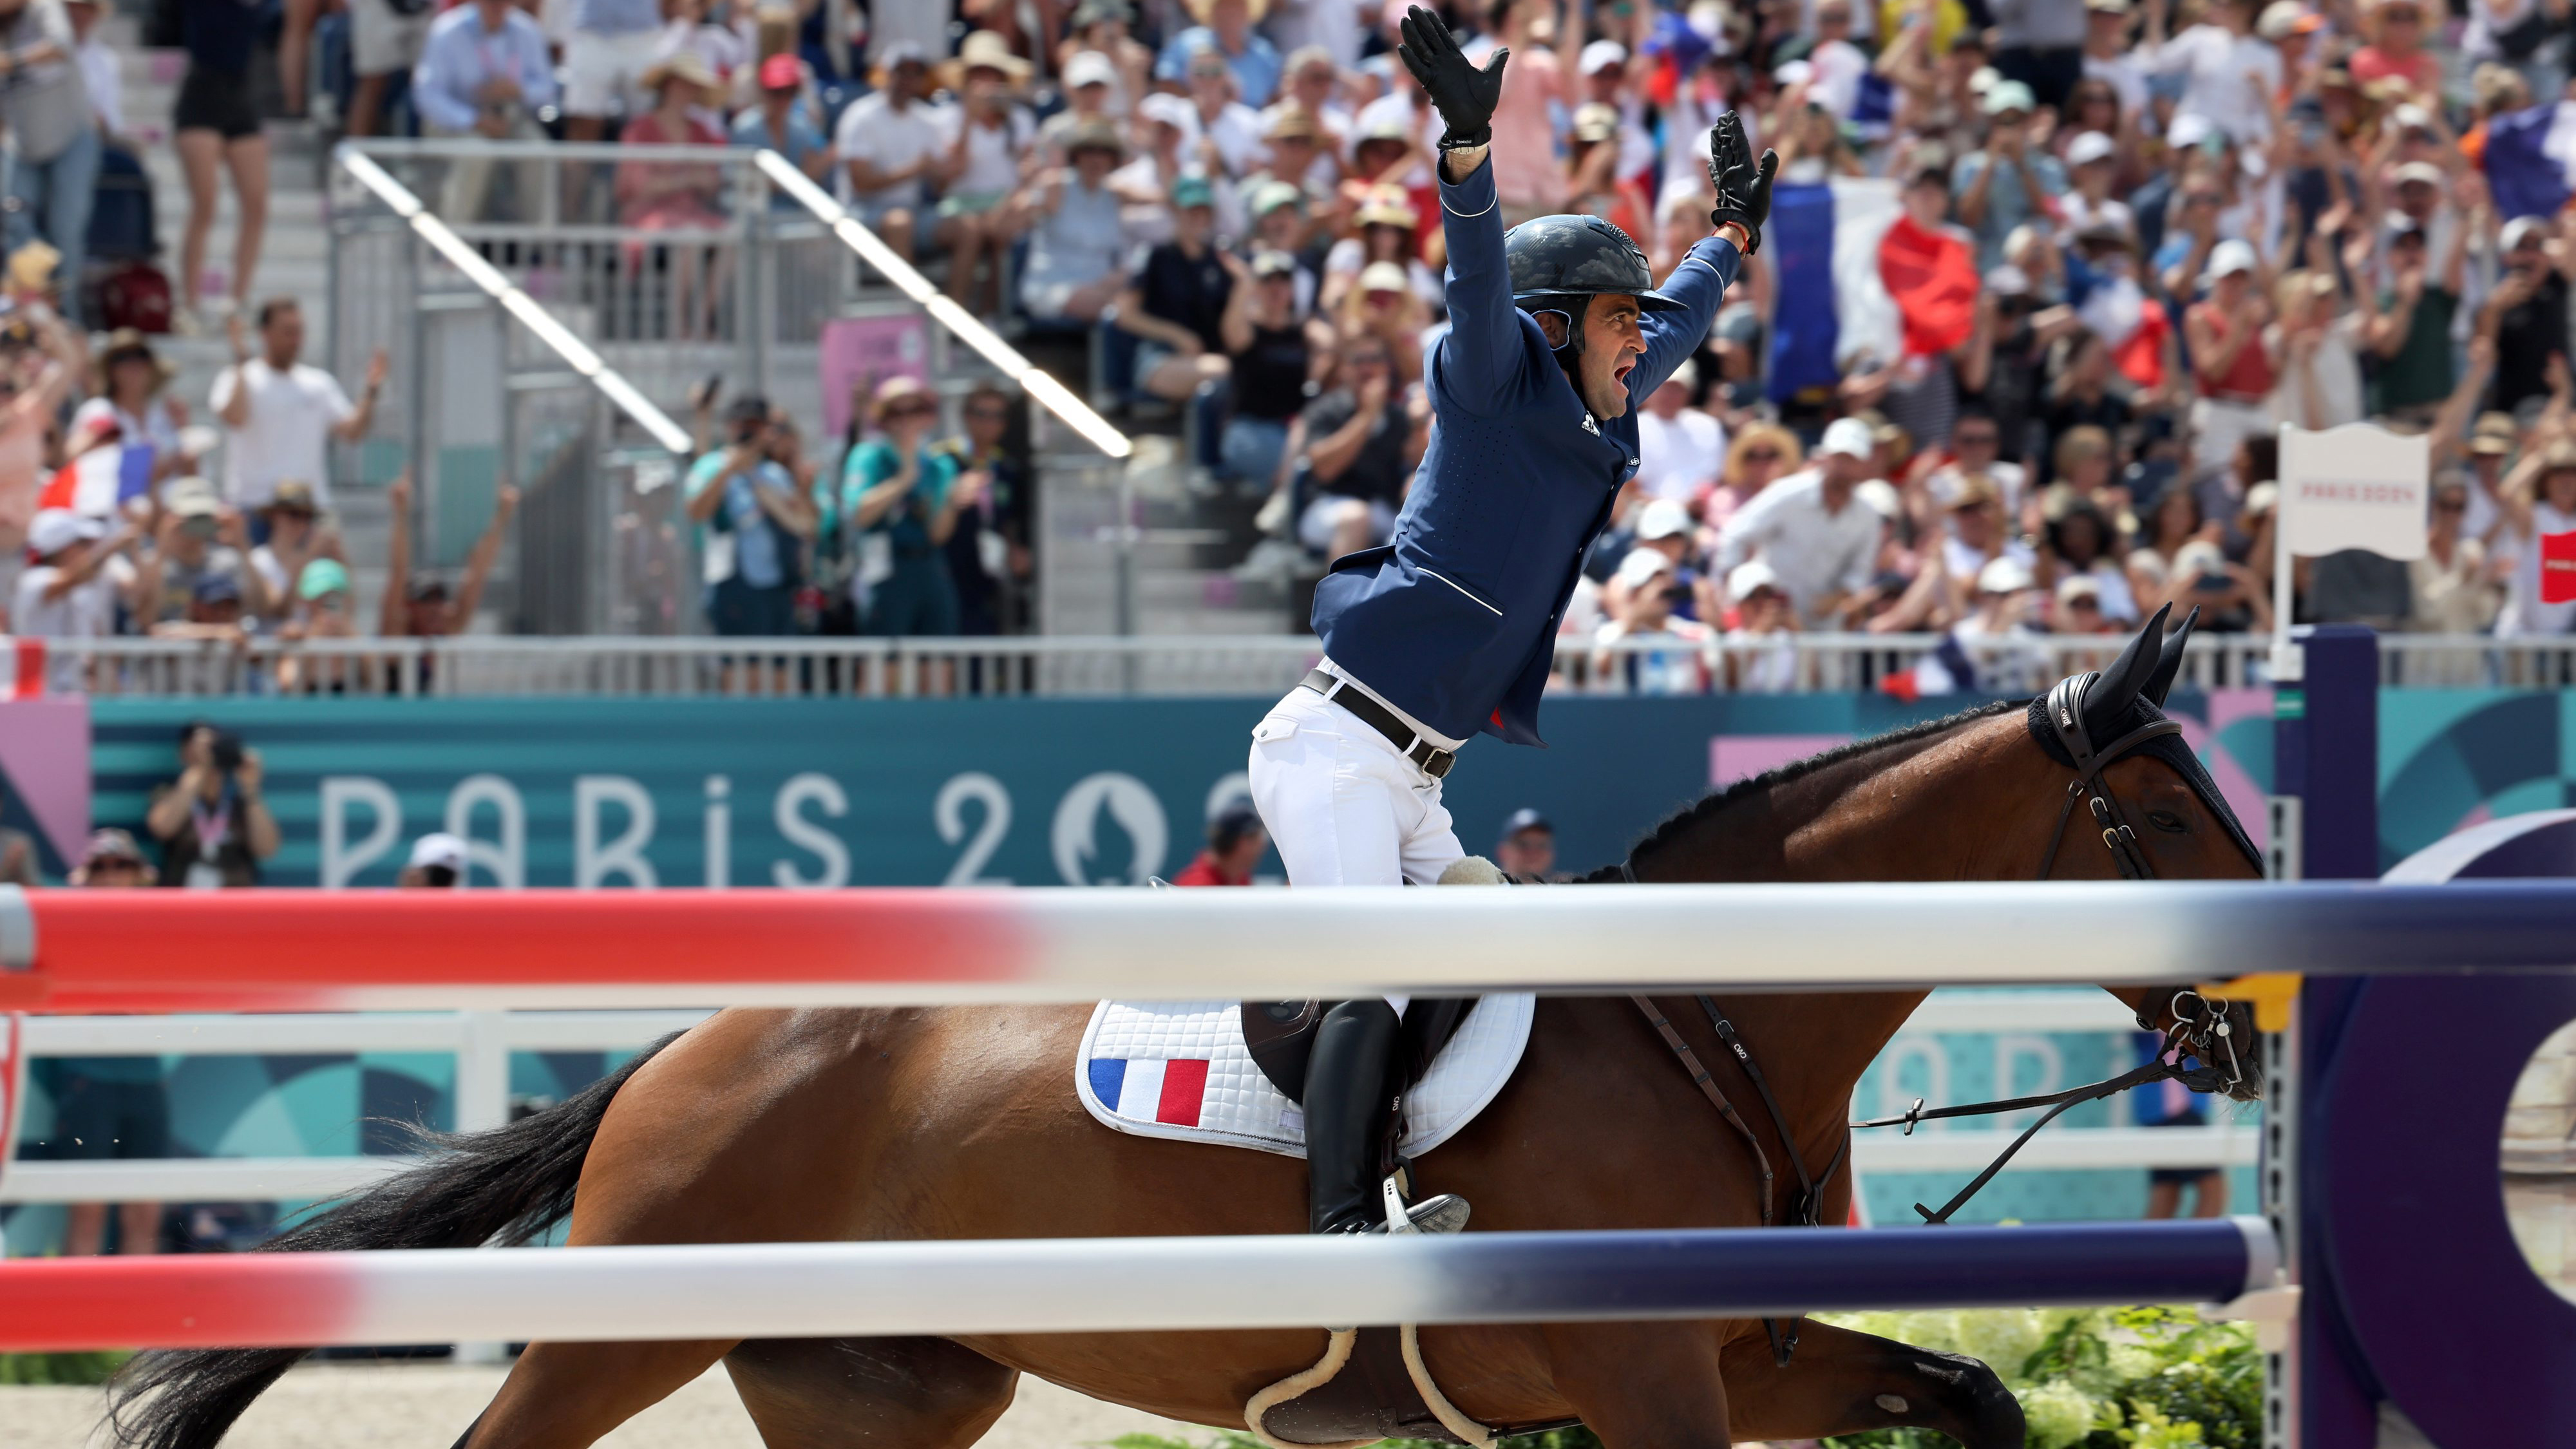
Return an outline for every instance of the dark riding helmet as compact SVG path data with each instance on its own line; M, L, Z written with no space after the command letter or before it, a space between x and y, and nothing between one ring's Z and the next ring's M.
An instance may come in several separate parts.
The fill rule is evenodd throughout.
M1504 237L1507 268L1515 307L1534 313L1556 310L1568 320L1568 342L1557 350L1562 358L1580 350L1583 318L1590 297L1598 295L1634 296L1641 311L1678 310L1685 304L1655 291L1646 255L1626 234L1602 218L1575 213L1538 217L1512 228Z

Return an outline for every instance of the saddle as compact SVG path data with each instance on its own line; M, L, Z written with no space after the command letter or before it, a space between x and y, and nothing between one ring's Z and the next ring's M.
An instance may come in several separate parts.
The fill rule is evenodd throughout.
M1290 1101L1303 1107L1307 1067L1317 1026L1337 1002L1311 1000L1287 1002L1243 1002L1241 1012L1244 1045L1266 1078ZM1447 1045L1479 998L1433 998L1413 1002L1403 1017L1395 1063L1399 1079L1390 1085L1400 1093L1420 1081L1441 1049Z

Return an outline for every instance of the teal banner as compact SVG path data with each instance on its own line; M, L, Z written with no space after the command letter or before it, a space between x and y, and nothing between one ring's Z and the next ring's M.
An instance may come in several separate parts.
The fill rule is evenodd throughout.
M176 776L179 732L200 717L233 731L261 755L286 846L268 870L269 883L337 887L391 884L412 838L442 828L473 842L476 885L640 887L1135 883L1175 872L1196 853L1210 808L1241 792L1250 732L1265 700L260 700L197 702L96 701L92 710L96 820L139 828L153 790ZM1469 850L1487 851L1507 814L1534 805L1556 821L1567 868L1608 864L1660 817L1704 794L1718 773L1745 774L1826 745L1944 713L1952 704L1909 706L1881 696L1571 699L1548 706L1549 750L1473 743L1445 794Z

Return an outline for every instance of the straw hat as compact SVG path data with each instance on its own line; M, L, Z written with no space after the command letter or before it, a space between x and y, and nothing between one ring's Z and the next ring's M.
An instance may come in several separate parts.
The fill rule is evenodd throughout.
M994 70L1002 74L1014 90L1025 84L1033 72L1032 64L1013 52L1003 36L988 30L980 30L967 35L957 56L941 64L938 70L940 84L953 91L963 91L966 73L977 68Z
M138 357L152 365L156 375L154 391L168 384L176 376L176 368L156 353L143 333L135 328L116 328L99 351L93 366L94 379L93 392L104 394L116 364L128 357Z
M1358 226L1385 225L1398 227L1408 231L1419 230L1419 217L1401 188L1379 187L1372 189L1355 213L1354 224Z
M657 91L675 80L710 91L720 89L722 82L704 60L691 50L681 49L663 57L646 68L638 78L639 87Z
M1188 7L1194 19L1201 25L1209 24L1216 0L1188 0ZM1247 0L1250 20L1257 24L1265 18L1268 7L1268 0Z

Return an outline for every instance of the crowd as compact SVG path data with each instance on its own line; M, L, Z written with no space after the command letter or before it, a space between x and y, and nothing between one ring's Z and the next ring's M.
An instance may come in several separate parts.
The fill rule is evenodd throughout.
M1667 6L1582 0L1454 0L1443 11L1475 56L1512 49L1493 155L1506 221L1570 208L1610 217L1666 269L1705 228L1708 123L1733 108L1784 161L1772 239L1692 362L1649 401L1638 470L1565 625L1634 686L1784 688L1786 666L1756 645L1804 631L1940 632L1959 640L1935 687L1989 686L1995 639L2120 630L2171 601L2219 630L2270 627L2277 426L2368 422L2433 437L2433 554L2411 565L2350 553L2297 562L2298 617L2442 632L2563 634L2576 610L2542 588L2545 541L2576 530L2576 431L2565 363L2576 246L2564 164L2545 151L2564 85L2565 20L2532 0L2428 11L2418 0L1904 0ZM953 297L1034 327L1100 328L1112 386L1140 411L1175 407L1194 419L1203 476L1254 500L1275 546L1323 559L1385 540L1424 443L1423 343L1442 326L1442 241L1429 167L1439 123L1391 49L1398 6L1351 0L1082 0L1030 10L969 2L945 30L887 8L864 46L866 93L830 119L807 111L812 64L754 57L790 37L742 19L731 137L782 142L900 250L942 266ZM839 478L777 494L736 471L699 519L777 536L731 553L743 586L714 602L718 620L776 626L798 541L854 531L889 628L936 630L950 606L927 561L992 484L942 465L906 398L879 396Z

